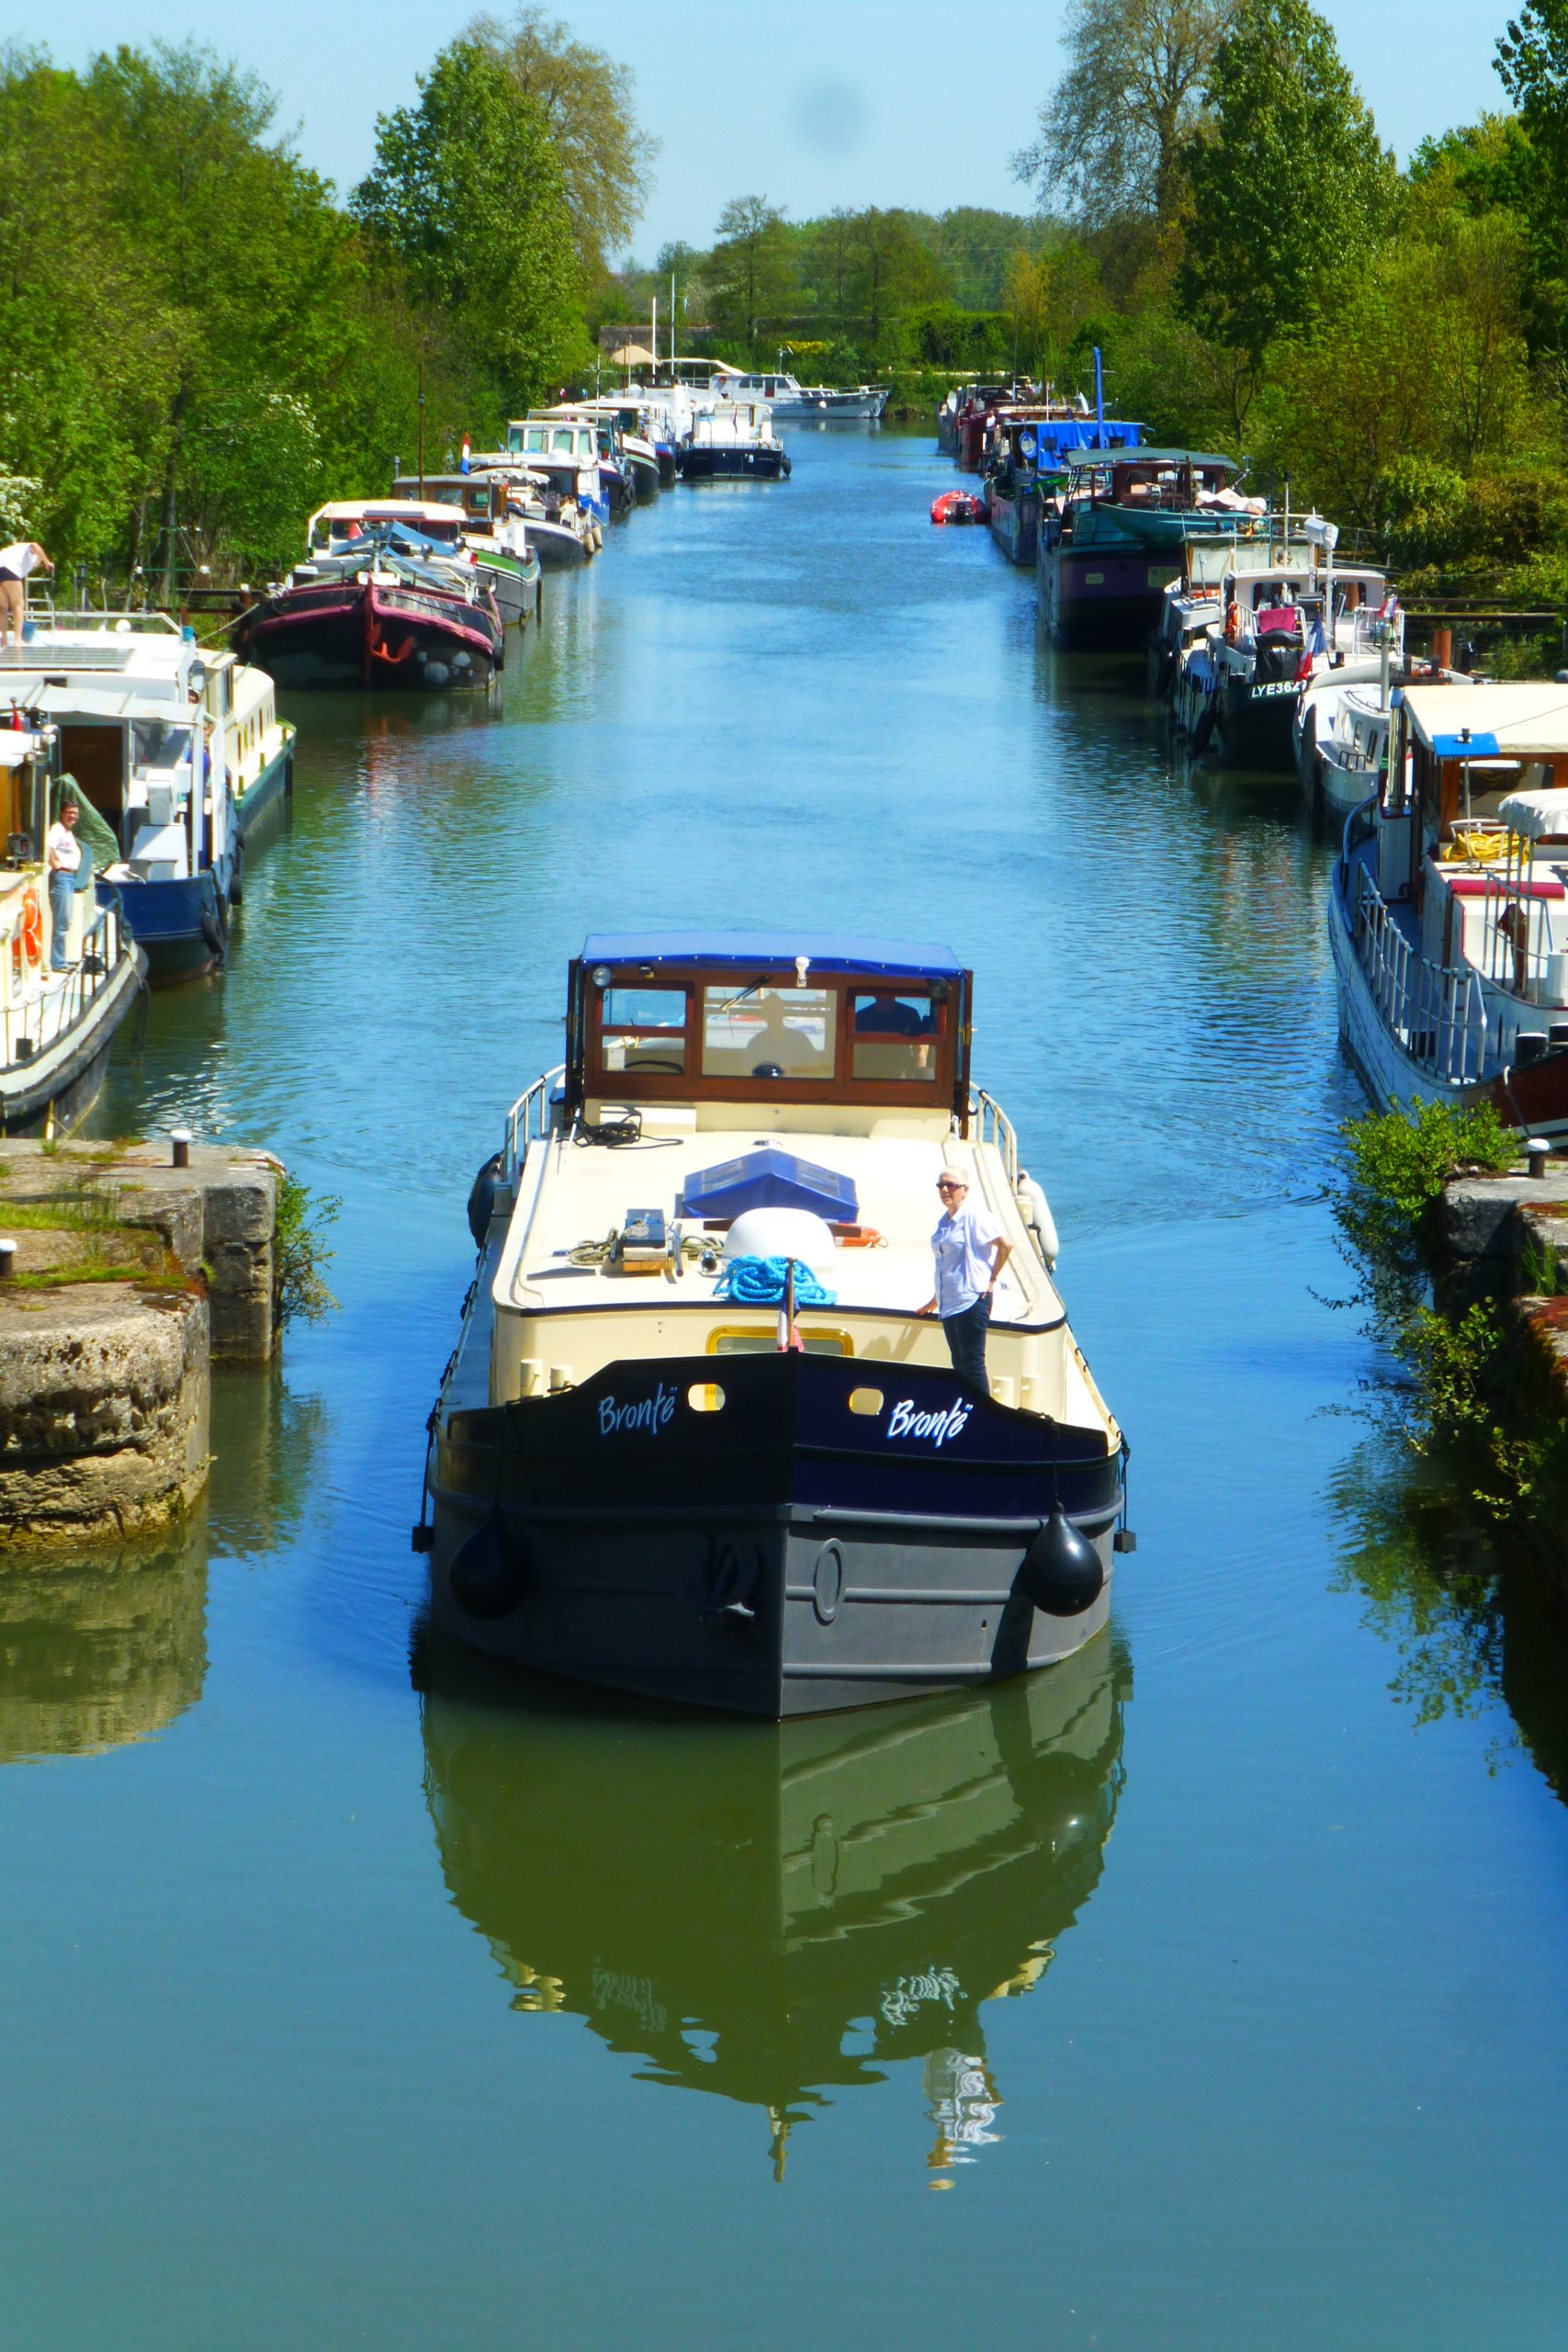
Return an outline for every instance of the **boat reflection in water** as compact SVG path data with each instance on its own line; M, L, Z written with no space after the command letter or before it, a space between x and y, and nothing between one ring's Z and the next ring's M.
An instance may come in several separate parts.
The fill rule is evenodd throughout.
M0 1764L45 1756L94 1754L158 1735L200 1698L205 1676L208 1536L205 1510L200 1509L165 1543L33 1564L7 1560L0 1576Z
M1046 1672L967 1695L766 1725L608 1711L530 1683L527 1708L517 1707L517 1685L434 1634L415 1652L423 1701L426 1789L446 1883L457 1905L488 1939L522 2010L564 2009L582 2015L611 2048L649 2060L649 2080L715 2091L765 2111L780 2176L788 2130L844 2088L881 2080L895 2062L919 2060L936 2136L927 2162L941 2176L998 2135L999 2093L987 2058L981 2004L1033 1988L1097 1882L1122 1782L1122 1706L1132 1687L1126 1654L1111 1630Z

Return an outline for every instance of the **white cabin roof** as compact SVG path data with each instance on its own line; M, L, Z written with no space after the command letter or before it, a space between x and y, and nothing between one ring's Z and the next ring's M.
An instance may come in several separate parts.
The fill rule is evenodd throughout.
M1476 744L1476 756L1495 755L1522 759L1568 756L1568 689L1551 683L1457 683L1432 686L1412 685L1404 689L1404 701L1417 736L1430 750L1438 738L1461 738L1466 729ZM1446 750L1440 756L1457 756Z

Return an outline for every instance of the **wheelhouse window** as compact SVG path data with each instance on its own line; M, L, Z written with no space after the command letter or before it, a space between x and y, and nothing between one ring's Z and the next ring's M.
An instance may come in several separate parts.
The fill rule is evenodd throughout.
M758 983L740 987L705 988L701 1069L707 1078L830 1080L836 1072L836 991L824 989L777 987Z
M683 1075L686 1069L686 1038L687 997L684 989L612 988L604 992L601 1018L601 1068L606 1073L643 1072L652 1075Z
M547 451L548 440L546 429L540 425L527 428L524 439L525 453L544 454Z
M928 995L890 989L855 992L851 1002L852 1074L858 1080L891 1080L930 1085L935 1082L938 1012Z

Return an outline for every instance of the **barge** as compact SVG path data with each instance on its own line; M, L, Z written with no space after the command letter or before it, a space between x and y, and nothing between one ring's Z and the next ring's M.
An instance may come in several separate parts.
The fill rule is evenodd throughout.
M971 975L948 950L851 939L722 933L591 937L568 974L567 1061L520 1096L469 1204L479 1261L435 1410L417 1548L429 1551L436 1620L483 1652L590 1683L774 1719L999 1680L1072 1655L1106 1623L1113 1552L1132 1548L1124 1521L1124 1442L1073 1338L1053 1272L1057 1243L1043 1193L1020 1168L1013 1129L992 1098L970 1088ZM939 1174L954 1170L1013 1248L994 1295L987 1394L954 1374L942 1327L927 1315Z

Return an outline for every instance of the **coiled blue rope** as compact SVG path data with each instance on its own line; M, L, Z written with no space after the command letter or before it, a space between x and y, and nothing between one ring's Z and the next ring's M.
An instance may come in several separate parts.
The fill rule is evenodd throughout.
M741 1256L728 1261L715 1288L714 1298L748 1306L778 1305L784 1299L788 1267L795 1263L795 1296L796 1306L828 1306L836 1303L836 1292L825 1288L804 1262L781 1257Z

